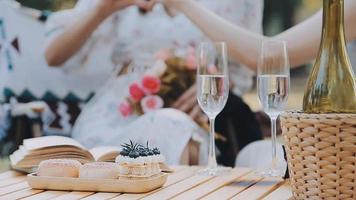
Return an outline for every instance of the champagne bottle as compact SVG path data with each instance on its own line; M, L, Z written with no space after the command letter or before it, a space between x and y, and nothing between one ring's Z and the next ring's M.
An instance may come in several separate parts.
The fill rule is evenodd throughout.
M354 76L347 52L344 29L344 0L323 0L323 20L322 37L319 52L316 61L309 77L304 96L303 105L304 112L309 113L356 113L356 88Z

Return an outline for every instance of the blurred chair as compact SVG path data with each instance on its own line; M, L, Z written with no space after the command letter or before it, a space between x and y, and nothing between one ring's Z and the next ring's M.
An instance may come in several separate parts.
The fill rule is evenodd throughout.
M241 150L238 155L236 159L235 166L238 167L246 167L250 168L257 169L263 168L271 165L272 153L272 149L271 140L260 140L262 141L258 141L251 143ZM284 159L284 156L282 146L280 143L277 143L277 155L278 161L277 159L278 166L280 166L284 168L286 167L286 163Z

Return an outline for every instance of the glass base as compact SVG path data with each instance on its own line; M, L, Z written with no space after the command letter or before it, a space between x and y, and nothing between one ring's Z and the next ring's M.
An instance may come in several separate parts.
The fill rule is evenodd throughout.
M280 169L268 169L266 170L260 170L256 172L259 175L263 177L283 177L285 175L285 171Z
M206 176L220 176L229 175L232 169L231 167L217 167L209 168L210 167L199 170L197 174L199 175Z

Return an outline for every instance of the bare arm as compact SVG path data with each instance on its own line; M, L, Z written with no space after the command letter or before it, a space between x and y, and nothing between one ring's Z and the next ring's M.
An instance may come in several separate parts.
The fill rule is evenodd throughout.
M252 32L228 22L222 18L202 6L198 3L192 0L165 0L164 2L167 6L172 7L182 12L206 34L210 38L215 41L224 41L228 44L230 56L240 62L245 64L256 71L258 55L262 40L266 37L256 33ZM306 63L315 57L317 53L320 41L322 22L322 12L320 11L305 21L295 26L290 29L271 38L284 40L287 42L291 65L296 66ZM348 39L350 40L355 37L355 25L356 12L356 1L350 0L345 0L345 14L346 34Z
M61 65L77 52L78 52L88 39L96 28L99 26L106 17L102 15L95 11L93 12L89 12L84 14L77 20L67 27L65 31L59 35L50 43L45 52L45 56L47 63L51 66L59 66Z
M144 9L151 7L152 3L146 2L142 0L100 0L98 4L90 11L84 13L76 20L70 23L61 34L56 37L49 45L45 51L45 56L47 63L51 66L59 66L63 64L72 56L77 53L89 38L91 35L105 19L113 13L117 11L132 5L136 5Z

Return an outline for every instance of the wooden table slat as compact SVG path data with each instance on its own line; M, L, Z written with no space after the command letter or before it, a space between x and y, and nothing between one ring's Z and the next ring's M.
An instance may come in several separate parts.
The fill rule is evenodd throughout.
M202 167L193 166L195 167L192 167L186 168L180 171L177 171L172 174L168 176L167 181L163 187L148 193L140 194L123 194L117 197L112 199L113 200L137 200L154 193L159 191L160 190L178 182L190 177L195 174L197 170L201 168Z
M275 190L266 196L263 200L283 200L292 198L293 196L290 186L289 182L287 181Z
M190 166L184 165L177 165L179 166L175 165L174 166L170 166L170 168L174 170L174 172L177 172L190 168Z
M63 195L61 195L55 198L52 199L54 200L76 200L84 198L91 195L95 193L96 192L71 192L67 193Z
M202 198L202 200L210 200L223 199L227 199L231 198L252 185L256 183L262 179L262 177L258 175L253 171L237 179L228 185L225 186L213 192Z
M28 186L27 182L21 182L19 183L7 186L0 188L0 196L21 190L22 190L30 187Z
M27 189L23 189L25 190L21 190L16 192L10 193L6 195L0 197L0 200L15 200L20 199L40 193L44 191L44 190Z
M167 187L178 182L183 180L194 175L201 167L192 167L185 169L186 170L179 171L169 175L166 182L163 187Z
M150 195L146 197L142 198L143 199L147 200L165 199L169 199L180 194L181 193L186 191L203 183L213 178L215 178L211 176L205 176L195 175L191 177L179 182L175 184L162 189L157 192Z
M7 172L0 173L0 180L14 177L24 175L24 174L14 171L5 171Z
M30 196L23 199L24 200L46 200L53 199L53 198L69 193L66 191L46 191L44 192Z
M120 193L110 193L98 192L100 193L96 193L92 195L86 197L80 200L106 200L111 199L120 195Z
M280 185L283 184L283 180L280 178L265 178L245 190L233 197L232 200L238 200L242 199L247 200L251 200L260 199L274 190Z
M25 181L25 177L21 176L23 177L17 177L9 178L1 180L0 181L0 188L14 184L19 183Z
M230 183L236 179L246 174L251 171L251 169L243 168L234 168L231 172L230 174L216 177L198 186L179 195L172 199L199 199L216 190Z

